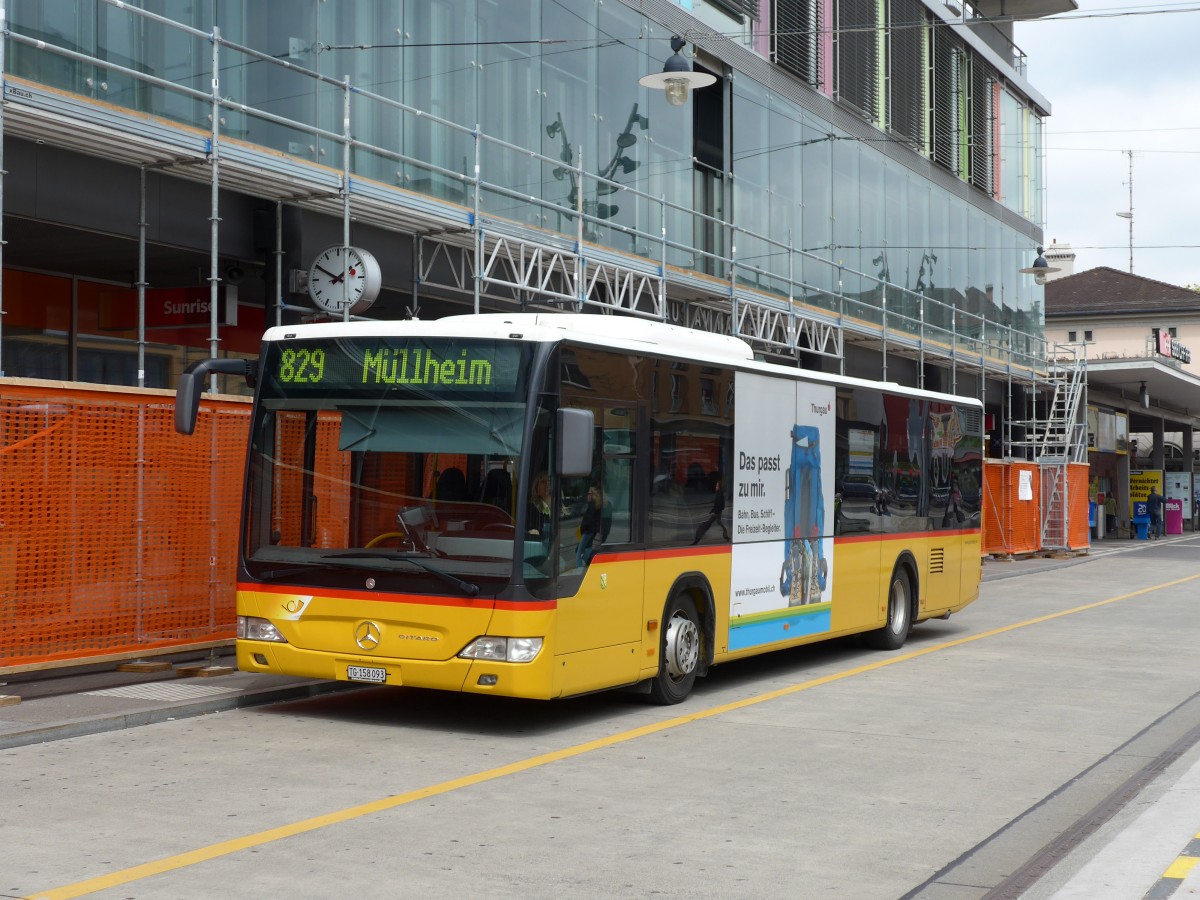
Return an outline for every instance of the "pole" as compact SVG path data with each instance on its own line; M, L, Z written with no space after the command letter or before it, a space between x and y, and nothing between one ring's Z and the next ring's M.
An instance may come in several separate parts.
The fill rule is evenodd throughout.
M343 162L342 183L343 217L343 249L344 265L349 266L350 228L350 163L352 138L350 129L351 125L350 75L343 75ZM350 321L349 277L342 277L342 309L343 321Z
M660 194L660 250L658 290L662 321L667 321L669 317L668 308L668 301L666 293L667 260L668 256L667 237L668 233L667 226L667 203L665 194Z
M1128 207L1129 251L1129 273L1133 274L1133 229L1134 225L1133 214L1133 150L1126 151L1128 157L1129 177L1128 181L1129 203Z
M918 373L918 386L921 390L925 388L925 341L926 337L925 328L925 303L926 299L922 290L919 296L919 341L918 360L919 364Z
M209 287L210 301L210 358L218 358L219 338L218 324L219 262L219 129L220 125L219 28L214 26L212 34L211 65L211 92L210 173L210 263ZM213 374L210 380L210 393L217 393L217 376Z
M577 182L578 187L576 199L577 229L576 250L574 260L574 274L575 312L581 312L584 302L585 280L581 273L582 261L585 252L584 247L585 230L584 217L586 207L584 199L585 191L585 176L583 154L583 144L578 146L578 155Z
M423 263L423 236L414 233L411 240L413 265L412 270L412 307L407 310L409 317L414 320L419 318L420 291L421 279L421 267ZM477 279L473 279L475 283L472 288L477 298L478 290ZM478 231L478 218L476 218L476 228ZM478 258L475 263L478 265Z
M134 595L136 615L135 640L140 642L147 636L143 633L145 598L146 533L145 487L146 475L146 423L147 405L146 398L140 397L137 408L138 424L136 462L136 497L134 575L135 586ZM147 168L141 164L139 171L138 258L137 285L137 383L139 388L145 388L146 306Z
M795 286L793 232L789 227L787 256L788 268L788 334L789 348L793 353L793 358L800 361L798 329L796 325L795 300L794 284Z
M845 376L846 372L845 353L845 306L844 283L843 278L844 274L842 261L837 263L838 311L838 321L841 349L839 356L839 375Z
M3 185L5 172L3 162L3 103L0 101L0 213L3 213ZM0 35L7 33L6 5L4 0L0 0ZM5 314L3 304L2 278L0 278L0 349L3 343L3 318ZM2 82L5 69L4 40L0 39L0 82ZM2 271L3 249L2 215L0 215L0 271ZM4 376L2 349L0 350L0 377Z
M951 307L951 394L957 394L957 346L958 342L957 327L957 309Z
M276 201L275 221L275 242L274 259L276 292L275 305L275 324L278 326L282 324L282 317L284 301L282 281L283 273L283 201Z
M146 166L139 166L139 209L138 234L137 312L137 387L145 387L145 364L146 330L145 308L146 296L146 255L147 203Z
M882 381L888 382L888 328L887 305L887 282L885 281L881 286L881 327L882 349Z
M481 296L485 247L480 215L481 209L481 148L480 125L476 123L473 139L474 143L474 165L473 206L475 233L475 276L472 281L473 309L476 316L481 312ZM413 318L417 317L417 300L416 285L414 285L413 302ZM415 257L414 276L419 275L421 260L419 255ZM522 311L525 304L522 297Z

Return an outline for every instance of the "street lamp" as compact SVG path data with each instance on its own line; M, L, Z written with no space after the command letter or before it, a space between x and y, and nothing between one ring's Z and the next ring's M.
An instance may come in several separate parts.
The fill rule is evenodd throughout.
M1023 268L1019 270L1021 273L1034 275L1037 284L1042 285L1046 283L1047 275L1061 271L1059 267L1050 266L1044 255L1044 248L1039 246L1037 249L1038 256L1030 267Z
M715 83L716 77L712 74L694 71L692 66L684 57L681 52L686 45L685 39L675 35L671 40L671 46L674 53L666 62L661 73L646 75L639 79L639 84L646 87L663 89L668 103L673 106L682 106L686 104L691 89L705 87Z

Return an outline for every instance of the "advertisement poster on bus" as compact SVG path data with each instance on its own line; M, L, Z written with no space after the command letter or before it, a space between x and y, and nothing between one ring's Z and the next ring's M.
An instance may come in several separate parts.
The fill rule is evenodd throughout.
M733 536L729 649L737 650L829 631L834 570L832 529L834 487L835 413L833 388L738 372L736 387L733 493Z

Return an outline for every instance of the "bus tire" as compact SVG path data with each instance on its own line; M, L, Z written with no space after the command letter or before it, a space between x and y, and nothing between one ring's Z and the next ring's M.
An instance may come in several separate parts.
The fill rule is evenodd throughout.
M660 642L660 665L658 673L651 682L650 698L656 703L663 705L672 705L683 701L691 692L700 667L703 638L698 616L694 604L688 594L674 594L665 609Z
M896 650L904 645L912 625L912 582L905 568L898 565L893 572L888 591L887 617L885 624L882 628L863 634L863 641L868 647L881 650Z

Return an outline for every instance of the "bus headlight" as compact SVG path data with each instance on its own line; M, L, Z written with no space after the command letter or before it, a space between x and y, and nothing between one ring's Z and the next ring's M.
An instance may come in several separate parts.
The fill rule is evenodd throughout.
M287 643L286 639L271 622L263 618L250 616L237 616L237 630L236 635L238 639L277 642Z
M534 660L542 648L544 638L536 637L493 637L488 636L477 638L471 642L459 653L459 657L463 658L520 663L526 663Z

